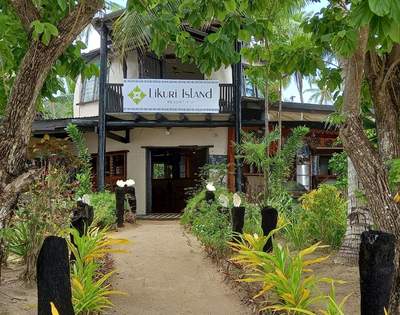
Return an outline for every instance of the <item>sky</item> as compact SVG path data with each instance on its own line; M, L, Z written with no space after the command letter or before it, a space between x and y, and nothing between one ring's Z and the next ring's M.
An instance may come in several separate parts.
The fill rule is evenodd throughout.
M287 88L284 89L283 94L283 99L289 101L300 102L300 97L294 80L292 80ZM86 52L97 48L100 46L100 38L99 34L94 30L90 35ZM322 0L318 3L311 3L306 6L305 11L309 13L315 13L319 11L323 7L327 5L328 0ZM311 102L310 99L312 92L303 92L304 102ZM315 86L310 86L308 82L305 79L303 85L303 90L313 89L318 88ZM114 2L124 6L126 5L126 0L113 0Z

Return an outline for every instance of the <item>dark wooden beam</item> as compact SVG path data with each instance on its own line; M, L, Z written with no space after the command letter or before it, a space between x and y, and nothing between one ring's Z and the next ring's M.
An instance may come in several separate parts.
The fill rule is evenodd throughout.
M188 121L188 117L184 114L182 113L180 114L179 115L179 120L182 121Z
M118 117L113 116L113 115L108 114L106 115L107 117L107 121L122 121L125 120Z
M141 115L136 113L135 112L132 116L132 120L136 122L141 121L146 121L148 120Z
M159 122L164 121L168 121L168 120L165 116L160 113L156 113L155 116L155 120Z
M205 116L205 121L209 122L212 121L212 117L210 113L207 113Z
M127 144L128 143L130 143L130 129L126 129L125 132L125 136L122 136L114 133L110 131L107 131L106 134L107 137L116 141Z
M126 120L127 121L109 121L107 124L107 128L134 128L141 127L145 128L150 127L196 127L201 128L205 127L209 128L214 127L230 127L234 125L234 122L224 121L190 121L192 120L184 121L175 120L159 121L153 121L149 120L143 121L138 121L138 122Z

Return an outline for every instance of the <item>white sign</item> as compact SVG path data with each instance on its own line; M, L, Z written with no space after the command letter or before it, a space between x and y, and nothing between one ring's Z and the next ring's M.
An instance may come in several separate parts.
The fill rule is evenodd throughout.
M169 112L182 113L219 113L219 82L215 80L173 80L151 79L125 79L122 90L123 96L123 112L140 112L165 113Z

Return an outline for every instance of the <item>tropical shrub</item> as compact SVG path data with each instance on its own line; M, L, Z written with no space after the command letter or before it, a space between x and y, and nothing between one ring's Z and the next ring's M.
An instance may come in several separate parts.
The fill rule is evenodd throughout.
M116 206L115 194L107 191L103 192L99 192L93 193L89 195L90 203L94 209L94 225L99 225L97 226L103 227L110 226L116 222L116 214L115 210Z
M67 238L68 245L75 258L75 260L71 267L71 274L72 296L75 314L82 315L97 314L111 307L110 296L116 294L124 294L121 292L113 290L107 281L115 271L101 273L101 262L108 253L120 253L125 251L118 249L112 249L111 246L118 245L123 245L129 242L124 239L112 239L107 234L107 229L101 229L97 227L90 227L85 235L81 236L76 229L70 229L70 233L74 236L74 244Z
M318 302L325 301L327 308L326 314L340 314L340 312L335 313L330 312L335 306L340 311L344 303L338 305L334 298L334 293L329 296L319 293L318 288L319 283L329 281L333 287L334 280L325 278L318 278L310 271L310 266L324 261L329 257L306 258L322 247L317 243L299 252L294 253L290 252L288 246L283 246L279 244L275 244L272 254L263 252L263 248L269 236L263 236L244 234L238 243L229 243L235 254L232 260L242 265L245 271L245 277L237 281L260 283L263 287L255 297L264 297L268 305L263 309L288 314L308 314L313 315Z
M227 174L227 165L224 163L219 163L215 164L207 164L202 167L201 166L200 175L203 183L206 182L212 182L219 186L223 186L223 183L225 178Z
M222 255L226 253L227 243L232 237L232 231L230 225L230 215L228 211L220 211L220 206L216 202L209 204L206 201L202 202L197 214L194 217L191 228L192 232L200 241L204 245L208 251L212 251L218 255Z
M187 203L183 214L181 217L181 223L185 225L189 225L193 224L193 221L196 215L197 210L202 206L203 205L201 205L205 198L205 190L203 189L192 195L187 201Z
M34 280L36 275L36 263L39 251L46 236L51 235L58 235L62 234L63 230L70 225L70 212L73 206L71 187L68 183L68 175L64 169L59 167L50 167L47 173L33 183L28 192L21 196L16 214L13 218L11 223L4 233L6 247L10 253L22 259L25 266L21 279L29 282Z
M244 222L243 231L245 233L262 235L261 220L261 210L259 206L255 204L244 201L243 204L246 210L245 213L245 218Z
M292 134L287 139L280 150L273 154L269 154L270 148L280 139L280 134L277 129L269 133L267 137L260 138L250 133L243 133L242 143L236 146L238 157L242 158L245 163L254 167L264 175L264 190L260 203L263 206L270 206L274 199L281 198L281 194L285 194L286 190L284 186L291 174L297 151L303 144L303 138L310 130L306 127L297 127L292 130Z
M329 161L329 168L337 177L336 181L334 185L338 188L344 192L346 192L347 187L348 183L348 167L347 162L348 164L348 158L347 154L344 150L343 152L333 154Z
M91 156L87 148L84 137L83 133L79 130L77 126L71 123L70 122L65 129L73 142L78 152L78 156L81 163L79 167L79 171L76 175L79 185L76 191L76 195L80 198L87 194L92 193L92 175Z
M346 229L347 207L347 202L341 195L339 189L332 185L324 184L318 188L308 193L301 197L301 204L302 210L297 223L303 225L308 241L320 241L335 248L339 248L342 242Z
M206 248L209 252L211 251L218 256L222 256L228 253L229 245L226 243L232 239L231 216L231 209L233 205L233 194L228 191L225 186L217 186L215 193L215 201L210 204L205 201L205 190L200 190L188 200L184 213L181 218L181 223L190 227L192 232ZM261 232L261 216L259 206L248 203L242 197L242 204L246 209L244 226L244 230L250 233L257 233ZM222 199L227 203L227 208L221 205Z

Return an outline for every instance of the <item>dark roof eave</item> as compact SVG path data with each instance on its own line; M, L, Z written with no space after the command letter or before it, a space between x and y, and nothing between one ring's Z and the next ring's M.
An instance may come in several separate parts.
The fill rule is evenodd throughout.
M323 105L308 103L288 102L284 101L282 104L282 108L284 111L297 112L308 112L331 113L335 111L334 105ZM244 103L262 105L264 104L264 98L249 97L245 96L241 98ZM276 102L271 105L271 109L277 110L279 108L279 104L280 103Z
M112 130L123 130L133 128L149 128L153 127L157 128L168 127L190 127L194 128L227 127L234 127L234 121L227 119L228 120L212 121L183 121L179 120L157 121L143 121L125 120L107 121L107 129ZM88 117L86 118L76 118L47 120L40 120L34 121L32 131L34 135L51 134L65 134L65 128L69 123L73 123L83 130L88 131L94 131L98 124L98 117ZM334 128L327 128L325 122L307 121L282 121L284 127L307 126L311 128L326 129L336 129ZM264 120L244 120L241 124L245 127L264 127ZM270 123L276 124L276 121Z

